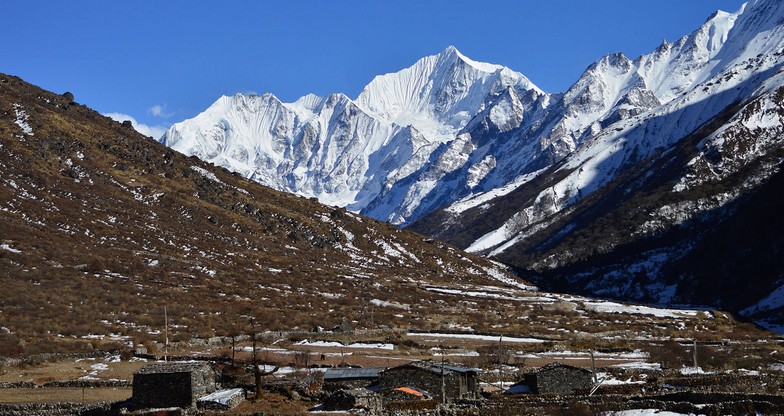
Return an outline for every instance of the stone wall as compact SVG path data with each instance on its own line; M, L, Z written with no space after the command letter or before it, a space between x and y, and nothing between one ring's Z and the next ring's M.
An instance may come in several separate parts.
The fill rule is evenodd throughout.
M83 415L101 415L109 413L110 408L110 404L105 402L91 404L69 403L36 403L14 404L8 404L0 403L0 416L25 416L29 415L48 416Z

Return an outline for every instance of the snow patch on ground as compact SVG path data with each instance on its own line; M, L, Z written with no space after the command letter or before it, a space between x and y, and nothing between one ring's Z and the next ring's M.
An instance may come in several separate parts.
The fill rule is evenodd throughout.
M6 244L0 244L0 249L3 249L9 251L13 253L21 253L21 250L18 250L11 247L10 245Z
M758 302L754 305L740 311L740 315L750 315L764 311L778 308L784 306L784 283L774 290L766 297Z
M415 337L440 338L467 339L472 340L490 341L499 342L497 341L512 343L541 343L545 342L544 340L535 338L526 338L502 336L483 335L471 334L460 334L438 333L416 333L410 332L406 336Z
M679 373L683 375L707 374L711 374L709 372L705 372L702 368L698 367L684 367L679 370Z
M601 413L602 416L695 416L691 413L688 414L664 411L657 409L633 409L635 410L614 411Z
M481 267L489 276L495 280L514 287L524 290L537 291L538 289L536 286L528 285L513 279L509 277L497 269L490 267Z
M354 343L345 345L339 342L325 341L310 341L305 339L294 344L298 346L321 347L349 348L358 349L371 349L394 350L394 345L389 343Z
M674 318L693 317L702 311L692 310L666 309L639 305L626 305L614 302L602 301L585 301L586 308L597 312L608 313L623 313L636 314L651 315L664 318Z
M377 299L373 299L369 302L373 305L381 307L389 307L401 309L408 310L410 309L410 305L391 301L386 301Z
M232 389L216 391L204 397L198 399L199 402L213 402L218 403L222 405L229 405L230 401L237 396L244 394L244 390L241 388L234 388Z
M32 136L34 135L32 127L28 123L29 117L25 110L23 106L18 104L13 104L16 115L15 123L20 127L25 135Z

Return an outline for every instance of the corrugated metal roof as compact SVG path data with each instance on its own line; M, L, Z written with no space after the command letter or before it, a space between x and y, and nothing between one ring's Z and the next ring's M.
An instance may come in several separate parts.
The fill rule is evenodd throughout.
M480 369L476 368L472 368L460 366L452 365L443 365L443 367L447 370L448 370L460 373L478 372L482 371ZM439 364L434 364L433 367L439 369L440 369L441 365Z
M327 369L324 375L324 381L332 381L344 379L371 378L378 378L380 372L385 368L375 367L371 367L367 368L333 368Z
M477 368L472 368L451 364L442 363L431 361L413 361L394 368L410 367L414 367L423 369L440 375L442 372L446 377L454 373L479 373L482 371Z
M571 370L583 372L592 373L591 370L584 368L562 363L556 362L552 362L545 365L530 371L526 374L537 374L558 368L566 368Z

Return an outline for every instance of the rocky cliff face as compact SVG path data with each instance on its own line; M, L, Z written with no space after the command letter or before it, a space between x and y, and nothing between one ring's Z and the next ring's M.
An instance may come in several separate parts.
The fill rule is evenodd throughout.
M770 213L780 201L772 190L778 182L782 163L782 118L784 29L780 24L784 6L777 1L750 2L738 15L716 14L706 25L718 20L731 28L724 31L704 27L673 45L664 44L652 55L630 62L619 56L609 56L587 70L587 96L570 102L609 109L580 139L571 134L551 143L580 144L556 163L489 193L467 198L414 224L414 228L439 236L474 251L515 264L548 286L610 296L666 303L702 303L743 312L759 319L779 319L782 304L777 295L784 269L779 259L781 228L777 215L762 220L750 212ZM613 68L618 76L633 71L634 86L619 95L616 103L602 107L591 91L605 87L594 73L600 68ZM643 71L665 60L683 79L655 77ZM753 287L739 296L738 287L753 281Z

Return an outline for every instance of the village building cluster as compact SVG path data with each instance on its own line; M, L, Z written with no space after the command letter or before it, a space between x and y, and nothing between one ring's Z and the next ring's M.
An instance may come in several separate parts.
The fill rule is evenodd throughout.
M389 368L331 368L323 370L322 392L324 397L322 408L327 411L363 409L372 413L380 413L386 406L396 403L428 402L434 405L481 399L480 384L481 369L444 362L427 360L411 362ZM147 365L136 372L133 378L133 403L135 409L164 408L196 408L204 410L228 410L240 404L248 395L246 388L234 386L219 387L219 376L207 362L171 362ZM557 363L552 363L528 373L508 391L532 394L551 394L564 395L589 393L593 383L593 374L590 370Z

